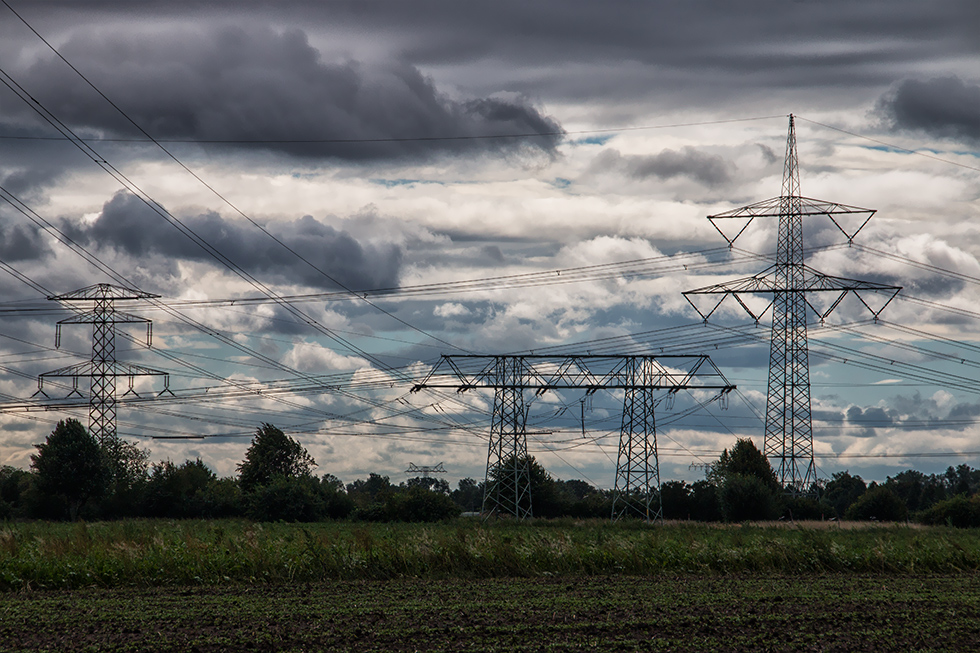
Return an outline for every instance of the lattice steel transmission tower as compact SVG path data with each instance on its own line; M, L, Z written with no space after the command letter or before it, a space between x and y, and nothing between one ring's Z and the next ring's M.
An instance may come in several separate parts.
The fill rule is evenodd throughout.
M588 396L600 390L624 390L625 396L612 513L614 519L628 515L655 521L661 514L653 502L660 490L654 410L659 400L655 400L654 391L668 390L668 397L681 390L715 391L714 399L722 399L735 389L705 355L553 355L514 355L510 356L444 355L440 361L412 391L416 392L425 388L455 388L458 393L481 388L494 389L494 407L488 453L483 512L488 516L502 512L523 520L532 516L530 461L527 450L527 418L529 406L524 393L533 389L536 396L555 390L584 390Z
M755 276L684 292L685 296L706 322L728 295L732 295L756 322L772 307L772 315L764 449L784 487L792 491L806 491L816 479L813 456L810 386L808 364L807 314L808 306L823 322L850 292L872 313L874 320L901 289L900 287L829 276L816 271L804 264L803 217L826 215L851 243L876 211L801 196L794 116L790 115L780 196L737 209L707 217L731 246L756 217L778 217L776 263ZM738 297L742 294L772 294L772 302L758 316ZM838 293L827 309L817 309L807 296L817 292ZM731 218L748 220L730 239L716 221ZM690 295L721 295L710 311L704 312L691 299ZM841 223L842 216L857 216L860 224L849 233ZM876 310L867 302L870 293L883 293L887 299Z
M62 324L92 324L93 332L91 361L57 369L40 375L38 390L43 395L43 381L47 378L64 377L73 378L73 388L69 395L79 394L78 379L85 377L90 378L89 416L89 430L101 445L106 446L116 442L116 379L122 376L129 377L129 387L123 396L136 393L132 385L136 376L163 376L165 380L164 391L168 391L170 377L167 373L146 367L117 361L115 357L115 325L126 323L146 324L146 343L149 348L152 343L152 322L145 318L115 310L115 302L160 297L153 294L109 284L97 284L65 294L48 297L49 300L67 303L91 303L91 308L57 323L56 332L56 347L60 347Z
M419 466L411 462L410 461L408 468L405 472L407 474L416 474L421 476L421 478L431 478L431 475L435 473L447 473L447 471L444 467L444 463L441 462L434 466Z

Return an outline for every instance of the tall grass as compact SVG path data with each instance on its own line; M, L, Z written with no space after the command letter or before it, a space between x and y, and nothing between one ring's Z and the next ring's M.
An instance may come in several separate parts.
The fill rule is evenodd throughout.
M463 520L438 525L329 523L311 524L266 524L225 520L221 521L128 521L86 524L18 523L0 524L0 589L136 586L195 584L304 582L331 579L466 578L604 575L880 573L908 574L980 571L980 530L895 526L848 530L801 526L793 528L748 525L725 528L684 524L652 525L595 521L569 521L518 523Z

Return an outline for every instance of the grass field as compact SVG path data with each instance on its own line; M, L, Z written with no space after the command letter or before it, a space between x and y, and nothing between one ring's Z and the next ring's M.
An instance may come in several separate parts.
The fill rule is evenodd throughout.
M724 527L564 521L523 524L462 521L439 525L260 524L238 521L136 521L88 524L11 523L0 526L0 650L139 650L576 651L581 650L966 651L980 648L980 531L939 528L742 525Z
M640 523L579 522L571 521L484 524L474 519L445 524L358 524L341 522L312 524L258 524L240 521L126 521L90 524L14 523L0 527L0 590L243 584L410 578L441 579L610 575L882 573L921 574L980 572L980 531L899 526L856 529L843 528L736 526L724 528L686 524L651 526Z

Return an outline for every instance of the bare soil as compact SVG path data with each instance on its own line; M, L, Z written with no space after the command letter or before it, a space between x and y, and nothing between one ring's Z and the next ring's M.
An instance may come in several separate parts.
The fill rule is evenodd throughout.
M973 575L922 576L833 576L768 578L720 576L612 577L424 581L415 579L304 584L21 592L0 595L0 651L15 651L465 651L974 651L980 649L980 577Z

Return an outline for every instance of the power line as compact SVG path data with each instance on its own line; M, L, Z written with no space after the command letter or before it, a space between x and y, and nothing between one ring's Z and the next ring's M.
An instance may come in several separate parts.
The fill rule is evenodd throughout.
M980 168L953 161L925 153L917 150L913 150L867 136L805 118L801 116L796 116L801 119L812 124L882 145L911 154L920 156L940 162L980 172Z

